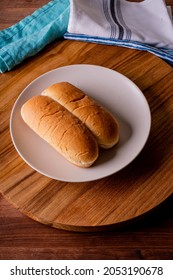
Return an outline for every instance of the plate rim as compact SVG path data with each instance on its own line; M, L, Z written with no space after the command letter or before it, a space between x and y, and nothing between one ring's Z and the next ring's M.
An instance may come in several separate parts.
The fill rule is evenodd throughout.
M99 180L112 175L120 171L126 167L133 162L143 149L148 139L151 129L151 111L147 100L145 96L141 90L133 81L123 74L113 69L98 65L90 64L73 64L71 65L67 65L55 68L42 74L30 82L21 92L15 101L12 108L10 116L10 134L12 141L13 144L16 150L19 155L24 161L27 164L34 170L43 175L52 179L64 182L70 182L74 183L87 182ZM30 163L23 155L16 143L13 134L13 129L12 124L14 112L18 103L20 99L24 94L28 88L41 78L44 78L44 76L49 75L54 72L67 68L74 68L87 67L92 68L103 69L104 71L108 71L116 73L116 74L125 79L132 85L136 88L142 97L145 105L148 110L148 116L149 120L148 125L148 130L146 133L145 140L143 141L143 145L141 146L139 150L133 158L126 164L114 172L111 172L105 175L105 174L98 176L94 178L89 178L81 180L76 180L72 179L72 180L63 178L50 176L50 175L45 173L37 167Z

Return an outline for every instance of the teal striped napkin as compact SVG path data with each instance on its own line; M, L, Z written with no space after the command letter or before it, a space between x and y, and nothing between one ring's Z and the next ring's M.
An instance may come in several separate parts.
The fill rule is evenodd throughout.
M67 29L69 17L69 9L70 5L69 0L54 0L45 5L41 8L35 11L32 15L28 16L16 24L4 30L0 31L0 72L3 73L10 70L21 62L28 57L35 55L47 45L57 39L61 38Z

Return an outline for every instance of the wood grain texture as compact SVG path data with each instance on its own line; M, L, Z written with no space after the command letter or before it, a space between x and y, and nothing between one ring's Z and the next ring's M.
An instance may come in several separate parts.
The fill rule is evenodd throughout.
M17 0L13 1L7 0L1 0L0 3L1 10L0 17L0 29L5 29L16 23L21 20L25 17L31 14L37 9L41 7L49 2L49 0L41 0L37 1L33 0Z
M151 213L139 220L118 229L107 232L83 233L70 232L45 226L30 219L23 215L12 207L8 202L1 197L0 202L0 259L47 259L51 260L55 259L60 260L72 259L76 260L81 259L89 259L136 260L146 259L151 260L169 260L173 259L173 220L172 213L173 197L171 197Z
M172 132L172 87L173 68L149 53L117 47L105 46L79 42L59 41L51 44L36 56L27 60L11 71L0 76L0 135L0 189L3 194L0 198L0 259L95 259L173 259L173 219L172 196L163 203L154 209L154 213L150 212L143 216L124 224L119 228L105 232L83 233L77 233L59 230L41 224L26 217L22 212L37 220L35 214L40 216L45 210L51 208L61 210L61 222L58 220L58 226L62 225L64 217L72 219L73 215L82 214L86 221L87 217L86 210L88 210L92 221L92 216L89 208L101 207L102 214L108 201L112 200L112 207L116 204L117 209L122 216L122 210L125 218L130 214L126 212L131 205L130 212L137 216L145 211L146 207L153 208L172 193ZM144 93L149 103L152 113L152 128L149 140L143 151L131 165L119 173L99 181L80 184L70 184L51 180L39 174L26 165L18 155L12 144L9 132L9 118L14 102L22 90L34 79L44 73L55 68L76 63L87 63L104 66L118 71L133 80ZM64 201L63 192L68 194L74 191L72 209L67 213L63 202L70 206L68 199ZM129 195L129 204L126 209L122 209L119 199L122 192ZM104 205L100 203L93 206L93 191L104 198ZM112 219L117 212L111 208L102 221ZM57 205L52 200L55 196L62 197L61 203ZM54 212L54 222L53 226L57 226L57 219ZM135 192L141 188L142 192L135 196ZM136 208L136 202L140 202L141 208ZM84 225L79 230L89 230ZM80 204L81 199L85 203L83 208ZM36 191L33 201L32 197L34 188ZM116 187L116 192L112 197L112 192ZM148 196L152 202L149 206ZM85 200L89 198L89 205ZM34 213L30 213L33 206ZM26 198L22 195L26 193ZM41 220L47 224L49 222ZM73 227L69 229L77 229Z
M173 86L172 81L173 77L172 68L157 58L147 53L139 52L134 50L105 46L86 43L66 41L59 41L50 46L36 57L38 59L31 59L18 67L10 73L17 71L21 68L21 72L2 84L1 95L1 107L3 112L1 119L4 123L0 126L3 128L1 149L3 149L2 174L3 181L1 183L0 189L3 195L16 207L21 211L37 221L59 228L80 231L92 231L105 229L105 226L123 222L138 216L148 211L162 202L172 193L173 189L172 183L173 177L171 168L172 164L171 150L172 136L172 123L171 112L173 108L172 99ZM18 156L12 145L7 126L14 101L24 86L41 74L56 67L69 64L81 64L79 63L95 64L104 66L115 70L124 74L135 82L145 94L151 109L152 117L152 127L150 136L147 144L142 152L133 163L122 171L114 175L104 179L88 183L65 183L49 179L32 170L30 170ZM4 74L1 79L2 79L9 74ZM14 95L8 91L15 91Z

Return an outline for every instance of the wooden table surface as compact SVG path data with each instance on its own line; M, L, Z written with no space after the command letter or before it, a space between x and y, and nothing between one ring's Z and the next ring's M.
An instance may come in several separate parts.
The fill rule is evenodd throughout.
M143 185L162 188L164 193L167 189L169 195L166 200L152 210L128 223L107 231L82 233L78 232L73 232L57 229L44 225L29 218L16 209L4 196L0 194L0 259L132 259L173 259L173 198L171 194L173 187L171 169L173 164L172 151L172 125L171 116L173 103L172 99L173 85L173 68L159 58L148 53L124 48L61 40L51 44L34 57L28 59L12 70L0 76L0 106L1 110L0 125L0 190L6 188L11 190L17 186L27 187L34 181L38 184L45 184L50 188L59 183L47 178L32 170L19 156L13 146L9 132L9 119L12 108L17 97L28 84L43 73L61 66L84 63L104 66L117 71L125 75L135 82L144 93L150 106L152 115L152 125L151 134L146 146L140 156L127 168L118 174L103 180L90 184L99 186L109 182L110 187L115 179L126 187ZM49 1L27 1L21 0L15 1L1 0L0 29L7 28ZM167 1L168 5L173 5L172 1Z

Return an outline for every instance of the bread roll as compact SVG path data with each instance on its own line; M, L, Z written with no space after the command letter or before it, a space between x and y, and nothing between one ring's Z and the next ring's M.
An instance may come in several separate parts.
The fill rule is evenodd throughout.
M23 119L28 126L32 129L41 137L46 141L68 160L72 163L78 166L83 167L88 167L92 165L96 160L98 156L98 145L94 137L90 131L82 124L80 120L73 115L61 105L49 97L40 95L33 97L29 100L22 106L21 113Z
M119 136L119 128L117 120L104 108L78 88L67 82L62 82L53 85L49 87L42 92L42 95L48 96L52 98L58 102L67 109L74 115L78 118L86 125L96 138L97 141L100 147L107 149L113 147L118 142Z

